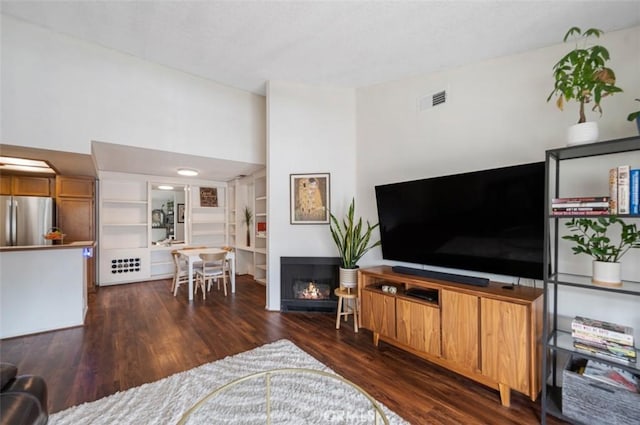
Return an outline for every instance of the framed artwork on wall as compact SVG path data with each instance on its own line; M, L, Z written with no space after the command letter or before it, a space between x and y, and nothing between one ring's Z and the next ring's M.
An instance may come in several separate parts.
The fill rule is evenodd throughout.
M291 224L329 224L330 220L330 173L317 173L315 174L290 174L290 220Z
M201 187L200 190L200 207L218 207L217 188Z
M184 223L185 215L185 204L177 204L177 222L180 223Z

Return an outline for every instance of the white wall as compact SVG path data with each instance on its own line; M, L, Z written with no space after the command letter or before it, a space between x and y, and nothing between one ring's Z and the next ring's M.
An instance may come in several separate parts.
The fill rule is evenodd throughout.
M355 145L356 139L355 116L355 91L346 89L312 87L293 83L269 82L267 88L267 140L268 230L268 243L269 253L267 310L278 310L280 306L280 256L338 256L337 251L331 237L328 225L291 225L289 214L289 175L300 173L330 173L330 209L338 216L342 216L355 192Z
M545 100L553 87L552 66L570 49L570 45L560 44L526 53L486 61L444 72L357 89L357 200L364 217L377 217L374 185L543 160L546 149L565 146L565 129L578 120L578 104L570 104L561 112ZM640 26L626 30L604 34L599 43L607 47L611 56L610 67L616 72L617 84L624 92L602 100L603 116L589 112L587 119L599 121L601 141L638 135L635 124L626 121L626 115L639 108L634 98L640 97ZM640 315L637 311L638 299L625 298L626 307L612 312L609 305L601 301L607 294L590 298L572 294L564 298L563 315L572 316L578 312L633 325L640 336ZM419 97L436 92L446 88L449 96L445 105L418 112L416 102ZM607 175L600 179L592 180L576 179L581 184L578 196L607 194ZM623 278L640 281L640 251L625 255L623 263ZM585 273L589 273L589 257L569 255L563 262ZM361 265L383 263L379 248L361 260ZM620 158L621 163L628 162L640 167L640 157Z
M56 150L91 154L90 141L94 140L252 163L265 164L265 97L232 88L54 32L2 15L1 42L1 87L2 103L0 139L3 143Z

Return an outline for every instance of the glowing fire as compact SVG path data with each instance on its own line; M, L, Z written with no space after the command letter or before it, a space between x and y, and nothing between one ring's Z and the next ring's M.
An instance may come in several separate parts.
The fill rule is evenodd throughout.
M301 297L299 298L308 299L314 299L323 298L320 290L312 280L305 289L301 292Z

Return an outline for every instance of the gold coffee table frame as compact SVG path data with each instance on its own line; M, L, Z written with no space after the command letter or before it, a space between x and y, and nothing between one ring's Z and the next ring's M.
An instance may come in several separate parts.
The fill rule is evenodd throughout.
M327 377L346 384L368 399L371 404L373 415L373 424L377 425L381 423L387 425L389 425L388 420L379 403L364 390L359 386L338 375L315 369L301 368L283 368L264 371L244 376L228 383L218 388L201 399L183 414L177 425L182 425L186 424L190 416L201 408L206 402L220 394L246 381L262 377L265 377L266 393L266 424L271 425L271 377L275 375L284 375L307 374Z

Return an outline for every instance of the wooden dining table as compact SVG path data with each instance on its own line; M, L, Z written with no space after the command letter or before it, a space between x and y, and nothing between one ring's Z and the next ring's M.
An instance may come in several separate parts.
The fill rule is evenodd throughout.
M200 254L210 253L213 254L224 252L226 252L226 258L230 265L231 293L235 293L235 253L232 251L224 250L220 248L199 248L197 249L186 249L177 251L181 256L187 260L188 264L188 292L189 294L188 299L191 301L194 297L193 284L194 286L193 269L194 263L201 262Z

